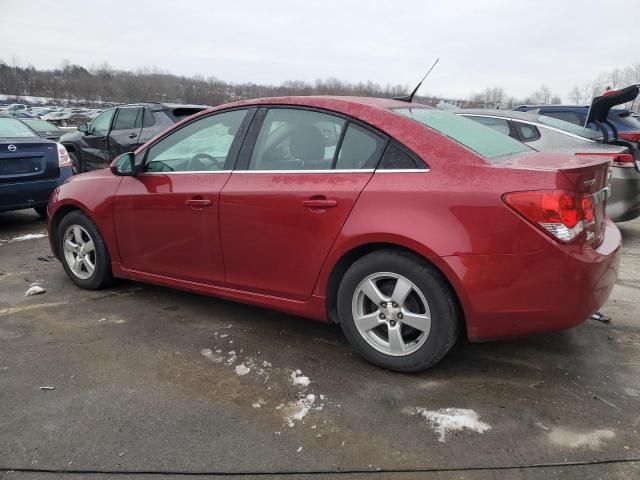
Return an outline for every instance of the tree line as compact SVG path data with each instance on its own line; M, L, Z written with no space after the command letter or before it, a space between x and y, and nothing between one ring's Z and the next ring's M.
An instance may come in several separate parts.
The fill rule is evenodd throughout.
M0 60L0 93L12 96L24 96L45 97L57 104L73 103L91 106L115 103L155 102L168 102L216 105L233 101L268 96L307 95L348 95L390 97L406 95L413 86L398 84L381 85L373 82L347 82L335 78L319 79L314 82L296 81L287 81L279 85L263 85L250 82L242 83L231 83L212 77L206 78L199 76L188 77L175 75L157 68L146 67L133 71L116 70L106 63L88 68L65 61L58 68L50 70L39 70L31 65L21 66L14 60L10 66ZM478 93L472 93L465 99L449 99L426 95L417 96L416 100L426 104L437 105L443 102L464 108L482 107L487 108L510 108L522 104L544 104L561 103L563 99L548 86L544 84L539 88L523 99L509 96L503 87L497 86L488 88ZM594 80L574 87L568 94L569 101L576 104L589 103L593 97L600 95L607 87L618 88L633 84L640 84L640 62L627 68L604 73ZM640 110L640 100L626 107Z

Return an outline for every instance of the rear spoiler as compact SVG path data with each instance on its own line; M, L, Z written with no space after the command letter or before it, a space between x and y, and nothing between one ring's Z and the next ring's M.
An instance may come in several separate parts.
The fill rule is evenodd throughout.
M590 106L584 126L586 129L590 123L595 124L601 131L607 140L609 136L605 124L610 128L614 135L614 139L618 139L618 133L616 128L608 119L608 115L611 109L616 106L633 101L640 93L640 85L633 85L617 91L608 91L606 95L599 96L594 98Z

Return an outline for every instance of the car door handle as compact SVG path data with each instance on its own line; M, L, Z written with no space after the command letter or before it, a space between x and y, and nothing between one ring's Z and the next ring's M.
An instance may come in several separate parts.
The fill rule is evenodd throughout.
M208 207L210 207L212 204L211 200L205 199L190 199L185 201L186 205L192 207L190 208L198 209Z
M305 207L314 210L322 210L335 207L337 206L337 201L332 199L328 199L324 197L317 198L312 198L308 200L304 200L301 204Z
M128 137L132 139L137 137L139 135L136 133L130 133Z

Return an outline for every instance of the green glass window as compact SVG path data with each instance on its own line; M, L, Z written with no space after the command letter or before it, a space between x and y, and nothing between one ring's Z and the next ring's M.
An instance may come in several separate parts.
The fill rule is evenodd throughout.
M469 119L452 113L430 108L418 107L416 108L397 108L392 111L410 118L450 138L489 160L494 160L502 157L533 152L531 148L520 142L491 128Z

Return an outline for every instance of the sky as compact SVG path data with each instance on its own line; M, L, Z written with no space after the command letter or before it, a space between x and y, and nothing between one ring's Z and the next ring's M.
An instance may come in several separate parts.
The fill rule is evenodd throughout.
M419 93L449 98L465 98L488 87L502 86L510 96L524 97L545 84L565 99L573 85L582 85L595 79L599 74L640 62L640 29L637 20L639 0L553 0L464 0L450 1L412 0L379 2L360 0L233 0L217 1L195 0L106 0L0 0L0 58L7 63L32 64L37 68L56 68L65 60L88 67L106 62L116 69L132 70L151 66L180 75L214 77L227 81L278 84L288 80L313 81L320 77L414 86L437 57L440 61Z

